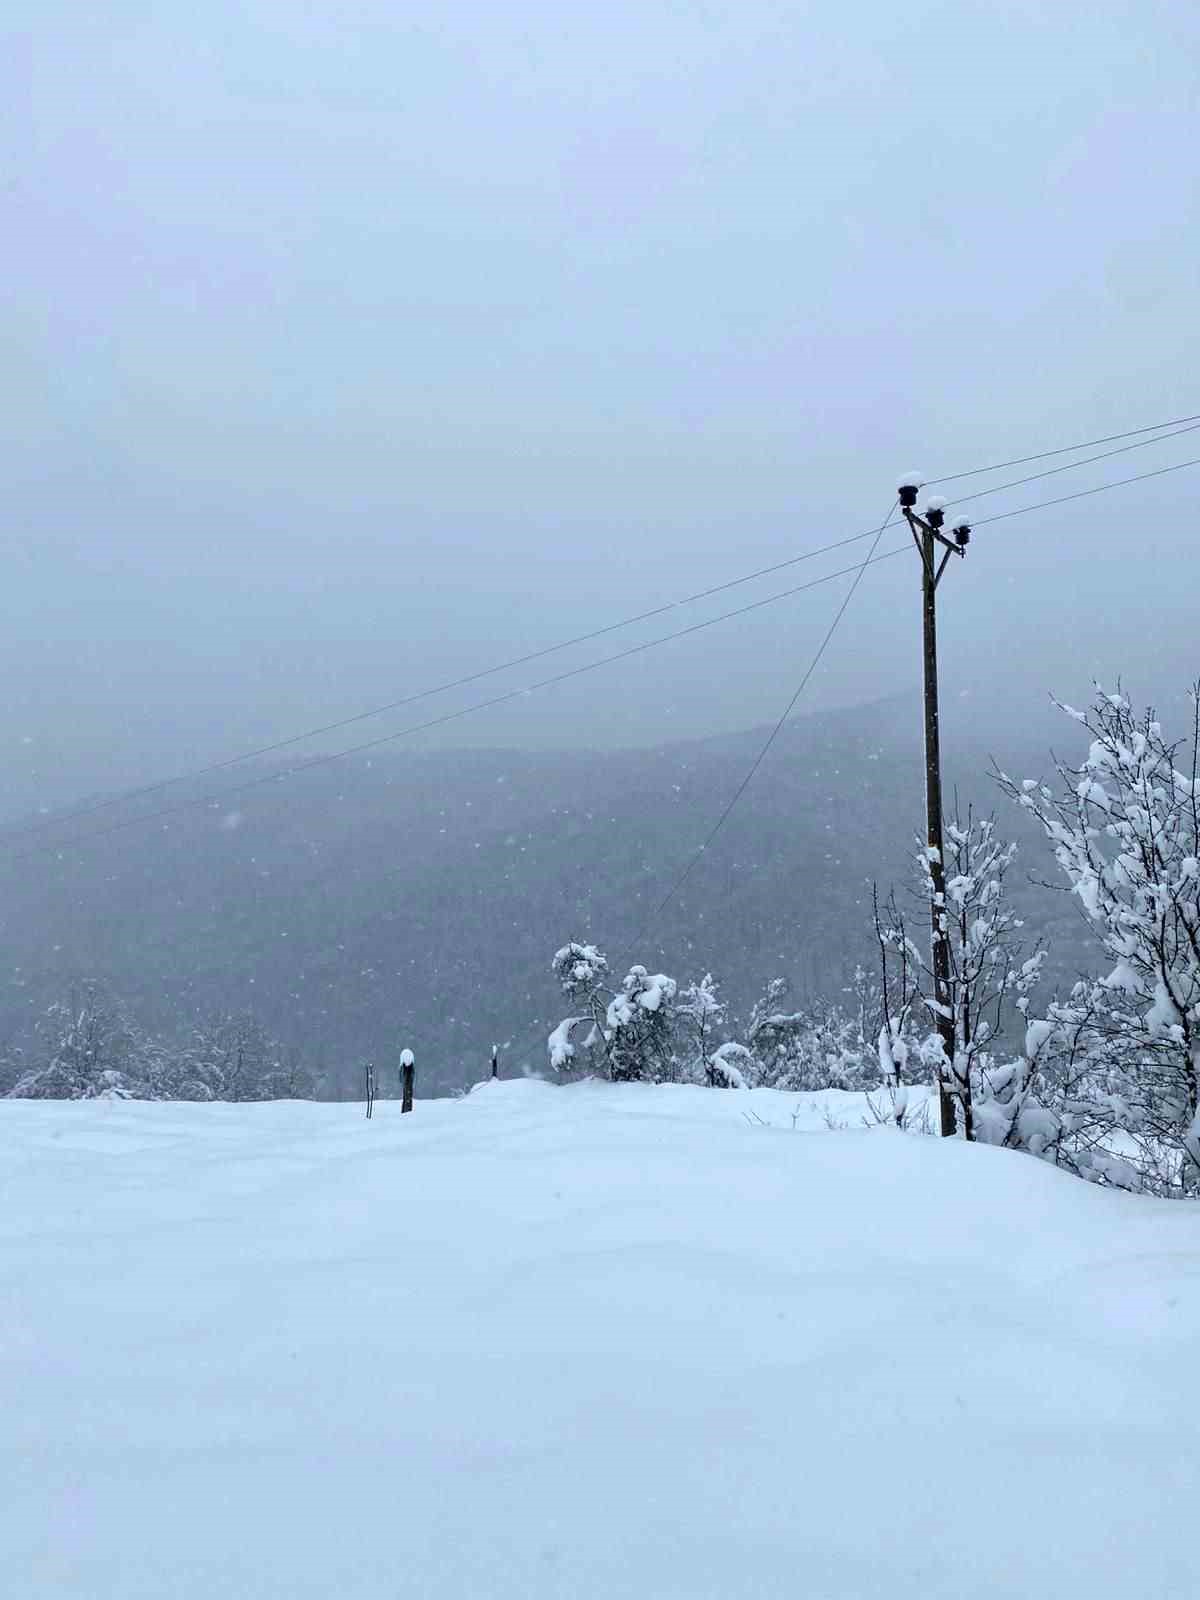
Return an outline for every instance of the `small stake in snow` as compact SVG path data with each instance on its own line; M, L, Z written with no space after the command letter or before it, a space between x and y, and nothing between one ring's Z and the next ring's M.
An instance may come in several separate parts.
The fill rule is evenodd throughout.
M413 1098L415 1067L413 1052L406 1048L400 1053L400 1069L402 1093L402 1102L401 1109L402 1113L412 1112L413 1106Z
M928 862L931 888L931 964L933 976L936 1030L941 1040L946 1066L938 1072L940 1135L953 1136L957 1130L955 1098L946 1074L952 1071L955 1057L955 1026L952 1008L950 953L944 924L946 904L940 754L936 625L936 592L951 555L965 556L970 536L969 523L959 517L952 526L953 542L944 533L946 501L940 496L928 497L922 514L915 510L922 483L919 473L904 475L898 486L899 504L912 534L922 565L924 690ZM973 1138L973 1116L969 1084L958 1086L965 1138Z
M373 1062L367 1062L365 1066L366 1090L366 1119L372 1119L376 1089L375 1068Z
M493 1044L491 1052L491 1079L498 1079L499 1073L499 1045Z

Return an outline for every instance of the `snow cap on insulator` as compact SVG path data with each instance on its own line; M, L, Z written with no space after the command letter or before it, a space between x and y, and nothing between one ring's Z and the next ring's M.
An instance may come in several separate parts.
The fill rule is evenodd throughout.
M955 521L951 531L960 549L964 547L970 542L971 528L969 522L964 518L960 518Z
M922 475L917 472L910 472L901 475L898 486L899 501L902 508L910 508L915 505L918 493L923 483Z
M931 527L940 529L943 525L946 500L943 496L933 496L927 500L924 510L925 518Z

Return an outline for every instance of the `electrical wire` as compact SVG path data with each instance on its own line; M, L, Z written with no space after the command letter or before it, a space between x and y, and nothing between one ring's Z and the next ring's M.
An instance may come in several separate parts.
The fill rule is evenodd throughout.
M23 838L215 774L424 700L480 681L643 622L871 537L875 530L871 529L840 539L618 621L502 662L218 761L112 795L3 832L0 843ZM1179 427L1179 432L1194 431L1182 424L1200 424L1200 413L1128 431L929 480L929 485L946 483L1115 441L1156 433L1165 439L1176 435L1161 430ZM993 493L1051 474L1037 474L962 497L952 504ZM1083 460L1050 470L1056 473L1089 463ZM1113 451L1087 459L1093 462L1123 452ZM1156 443L1158 439L1147 439L1129 449Z
M1110 483L1078 491L1030 506L999 513L973 522L972 526L977 528L998 521L1025 514L1031 511L1045 509L1121 487L1149 480L1200 464L1200 456Z
M455 689L466 687L488 678L606 636L733 589L869 538L875 530L869 530L834 541L727 581L523 655L441 683L237 755L68 810L4 832L0 844L32 834L158 793L185 782L192 782L346 728Z
M302 772L378 748L413 734L433 729L471 714L522 698L540 689L555 685L751 612L889 559L910 547L904 544L871 558L868 562L850 566L648 641L644 641L616 653L426 721L347 748L317 756L287 768L227 788L214 795L198 796L170 807L124 819L107 827L8 856L7 861L17 862L46 854L55 855L120 831L170 817L200 807L221 805L228 797L282 781ZM1182 462L978 520L974 526L1022 515L1200 465L1199 457ZM872 536L878 538L880 530L874 530Z
M404 737L434 729L477 712L502 705L690 635L862 570L862 564L856 564L655 638L635 644L620 651L405 728L338 750L313 757L286 768L226 787L216 794L197 796L168 807L122 819L116 823L60 841L51 842L7 857L8 862L18 862L42 855L56 855L132 827L141 826L198 808L219 806L233 796L282 781L297 774L382 747ZM902 553L908 546L902 545L873 558L872 564Z
M946 504L957 505L1055 475L1122 454L1145 448L1200 430L1200 421L1151 439L1145 439L1072 462L1057 466L950 500Z
M1200 420L1200 413L1175 418L1164 422L1112 435L1089 440L1076 445L1061 447L997 463L985 468L977 468L928 480L930 484L941 484L1033 462L1051 457L1118 441Z
M866 569L877 559L875 552L899 502L894 502L879 527L865 559L854 571L854 577L794 692L729 801L702 842L691 855L645 922L633 942L635 946L641 943L649 928L684 887L698 863L709 849L741 800L793 712L795 707L822 659L857 591Z

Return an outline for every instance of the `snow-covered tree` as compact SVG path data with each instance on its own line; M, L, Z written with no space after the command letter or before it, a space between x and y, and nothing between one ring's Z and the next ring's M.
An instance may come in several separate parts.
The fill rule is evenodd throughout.
M260 1099L313 1099L317 1093L313 1074L304 1064L297 1050L276 1045L274 1053L275 1059L274 1064L264 1075L258 1085Z
M771 979L751 1012L746 1039L754 1062L753 1080L756 1085L791 1091L809 1092L827 1088L856 1089L878 1083L878 1069L873 1050L862 1037L857 1020L835 1005L812 1004L793 1011L784 1009L790 987L784 978Z
M571 941L558 950L553 959L552 968L562 993L572 1005L574 1014L564 1017L550 1034L547 1043L550 1065L557 1072L575 1065L580 1047L590 1056L606 1057L606 1017L608 1004L613 992L609 984L609 965L606 957L594 944Z
M1094 1180L1134 1189L1143 1186L1135 1168L1112 1149L1120 1118L1122 1072L1105 1035L1095 1003L1095 986L1085 981L1076 984L1065 999L1056 998L1044 1008L1044 1015L1028 1019L1018 1054L985 1061L976 1079L974 1105L978 1141L1020 1149Z
M885 1084L893 1086L907 1084L909 1065L919 1059L919 1045L913 1030L913 1010L921 1003L917 979L922 957L908 936L903 913L897 904L894 890L881 906L877 885L872 886L873 926L879 961L879 983L871 985L860 967L857 974L858 1004L863 1037L870 1038L874 1021L881 1076ZM872 1000L876 1005L872 1016Z
M1006 877L1018 851L1015 843L998 838L994 818L978 818L969 808L964 816L957 815L945 827L945 936L950 952L950 994L954 1028L954 1058L947 1076L957 1101L960 1130L967 1139L975 1139L974 1086L993 1062L997 1037L1012 1018L1013 1003L1023 1002L1040 975L1042 951L1024 958L1020 923L1007 896ZM921 855L926 898L933 893L926 854Z
M1058 764L1058 789L1031 779L1018 783L1001 775L1002 786L1042 826L1059 865L1105 955L1108 970L1075 995L1075 1009L1087 1019L1081 1033L1090 1081L1102 1082L1119 1153L1111 1156L1097 1146L1097 1157L1119 1161L1121 1140L1137 1146L1139 1174L1157 1189L1193 1194L1200 1190L1200 692L1192 688L1192 727L1186 740L1169 740L1152 710L1138 715L1123 692L1107 693L1098 687L1088 712L1062 707L1089 734L1089 750L1078 768Z
M566 997L591 1009L595 1005L597 996L604 992L609 976L609 964L604 954L593 944L586 944L573 941L557 950L552 963L553 970Z
M138 1052L141 1040L122 1007L95 979L77 983L66 998L51 1005L37 1024L37 1054L42 1059L19 1079L10 1092L14 1098L78 1099L107 1093L121 1096L153 1094L142 1079L143 1060Z
M0 1063L0 1093L17 1098L79 1099L104 1095L122 1098L182 1100L312 1098L312 1080L296 1052L286 1050L251 1014L222 1015L189 1030L181 1039L150 1035L133 1021L122 1003L95 979L78 981L65 998L51 1005L38 1021L29 1050L10 1050L7 1069Z
M718 986L711 973L707 973L698 981L693 981L678 993L675 1004L676 1032L676 1046L683 1075L688 1082L705 1082L711 1079L710 1057L713 1053L714 1035L724 1022L727 1014L727 1006L719 994Z
M607 1007L605 1026L610 1077L615 1081L660 1081L674 1077L674 1005L677 989L676 980L663 974L650 974L644 966L634 965Z
M645 1080L661 1081L677 1077L676 1044L676 981L664 974L651 974L641 965L632 966L618 989L609 986L609 961L595 945L572 942L562 947L554 957L553 968L563 994L573 1003L574 1014L565 1017L549 1035L548 1050L551 1066L560 1071L576 1063L578 1048L586 1049L613 1081Z
M225 1083L223 1053L218 1047L214 1036L217 1031L217 1024L203 1024L192 1029L182 1042L168 1052L162 1068L160 1080L168 1099L205 1102L224 1098Z
M1040 951L1024 957L1020 935L1022 925L1007 896L1006 877L1016 855L1016 844L999 839L993 818L979 818L970 808L947 821L944 831L945 898L939 905L938 936L946 942L949 971L949 1010L954 1042L950 1061L935 1023L943 1011L937 1000L929 957L909 936L892 896L883 912L875 901L875 930L881 950L884 1013L877 1049L884 1079L898 1084L919 1064L921 1075L939 1074L955 1099L959 1131L968 1141L976 1137L974 1102L983 1075L995 1065L995 1044L1006 1027L1023 1026L1028 993L1037 980L1043 959ZM923 907L930 908L936 894L928 849L922 844L916 852L916 894ZM929 1030L918 1037L914 1022L922 1010Z
M178 1097L197 1099L213 1098L238 1102L281 1098L284 1049L253 1014L246 1011L212 1017L194 1030L182 1061Z
M0 1097L8 1095L18 1082L25 1077L28 1067L28 1059L25 1051L19 1045L9 1042L0 1051Z

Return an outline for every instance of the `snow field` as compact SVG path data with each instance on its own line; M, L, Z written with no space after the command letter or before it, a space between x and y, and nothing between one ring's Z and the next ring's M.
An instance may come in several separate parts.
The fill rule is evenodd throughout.
M0 1310L0 1567L13 1600L257 1600L561 1597L565 1600L1025 1596L1191 1600L1200 1590L1200 1454L1189 1383L1200 1351L1200 1209L1097 1190L1021 1155L856 1126L830 1132L825 1115L857 1125L859 1098L586 1083L564 1088L526 1082L482 1085L464 1100L378 1104L371 1123L350 1105L1 1102Z

